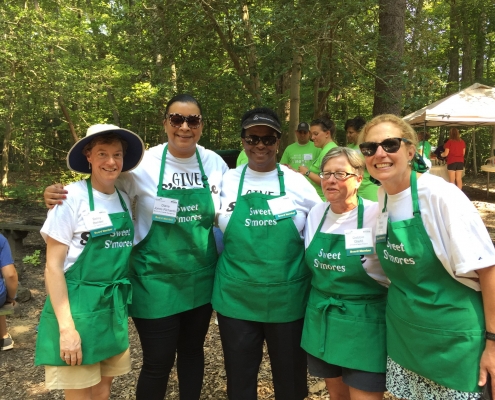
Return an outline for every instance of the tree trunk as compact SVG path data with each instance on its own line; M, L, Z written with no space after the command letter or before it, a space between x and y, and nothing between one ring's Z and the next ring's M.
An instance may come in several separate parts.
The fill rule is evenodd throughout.
M476 47L476 52L475 71L474 73L475 77L475 81L478 82L483 79L484 58L485 54L486 28L486 14L485 10L480 10L477 22Z
M75 131L74 125L72 121L69 113L64 103L63 98L64 97L60 96L58 98L58 103L63 113L67 123L68 123L70 131L71 132L72 144L75 144L79 139Z
M12 116L9 111L5 125L5 130L2 150L1 169L1 184L4 188L8 183L9 161L9 146L12 134Z
M402 61L404 49L406 0L379 0L379 34L378 51L376 63L375 93L374 98L373 115L388 113L399 115L401 111L402 83L401 72L402 74Z
M290 85L290 115L288 137L287 145L294 143L295 139L295 133L297 126L299 122L300 104L300 85L301 77L302 55L296 50L294 50L292 65L292 69Z
M244 33L248 50L247 58L248 64L249 75L251 82L251 87L254 94L254 98L257 106L261 105L260 77L259 76L257 63L256 46L254 40L250 23L249 16L248 6L246 2L243 2L242 7L242 19L244 23Z
M467 11L464 6L461 10L462 12L461 24L462 38L462 71L461 75L462 83L462 87L467 87L473 83L473 62L472 45L470 36L469 15L466 11Z
M451 94L459 91L459 32L458 30L460 21L459 20L458 7L457 9L456 0L452 0L450 8L450 20L449 43L450 48L449 53L449 73L447 87L447 94Z

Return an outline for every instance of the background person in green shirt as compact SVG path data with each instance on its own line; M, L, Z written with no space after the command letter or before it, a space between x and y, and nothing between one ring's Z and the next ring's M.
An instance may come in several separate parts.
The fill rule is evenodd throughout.
M297 141L286 148L279 163L286 165L293 170L298 171L300 165L309 166L319 156L321 149L317 148L310 139L311 137L309 129L309 125L305 122L300 122L296 131L296 137Z
M345 124L346 135L347 141L347 147L353 149L360 153L358 142L358 138L361 130L366 123L365 119L357 115L354 119L348 119ZM378 201L377 194L378 186L371 181L369 172L364 168L363 179L361 185L358 190L358 195L361 197L375 202Z
M431 168L432 164L430 157L431 149L431 145L428 141L429 137L429 134L425 132L422 131L417 133L418 139L417 151L423 158L423 159L428 167Z
M326 112L324 114L310 123L310 131L315 147L320 148L321 152L315 161L309 166L300 166L298 170L301 173L306 176L315 189L322 200L326 202L326 200L321 187L321 179L319 176L321 163L323 158L328 151L337 146L333 139L336 132L336 127L334 122Z
M244 164L248 163L248 158L246 154L244 148L239 154L237 159L236 162L236 167L237 167Z

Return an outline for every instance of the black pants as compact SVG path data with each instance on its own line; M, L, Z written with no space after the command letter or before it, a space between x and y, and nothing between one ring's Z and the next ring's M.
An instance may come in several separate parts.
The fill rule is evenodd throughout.
M164 400L170 372L174 364L176 354L177 352L177 369L179 384L180 400L199 400L203 382L204 368L204 352L203 347L211 316L212 310L211 303L203 306L164 318L150 319L132 318L139 335L143 352L143 364L137 384L136 400Z
M303 400L307 395L307 365L306 354L300 346L303 324L303 319L287 323L264 323L228 318L217 313L224 356L227 379L227 391L229 400L257 400L257 383L259 368L262 360L263 342L266 340L271 366L276 400Z

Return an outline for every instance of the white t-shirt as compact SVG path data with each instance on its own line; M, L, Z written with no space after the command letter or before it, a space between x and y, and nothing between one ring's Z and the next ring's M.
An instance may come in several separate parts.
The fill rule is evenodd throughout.
M435 254L450 275L463 284L478 291L482 289L477 281L478 277L476 270L495 265L495 250L489 235L480 216L472 203L456 185L447 182L442 178L429 174L422 174L417 182L419 202L422 220L427 233L432 243ZM395 195L388 196L387 207L391 221L394 222L413 218L413 207L410 187ZM379 197L380 211L383 207L385 192L381 187L378 193Z
M163 152L166 143L153 147L145 152L143 159L137 168L129 172L122 173L117 182L117 187L127 193L132 200L136 197L135 222L135 244L139 243L148 234L152 221L152 213L155 202ZM163 189L186 189L202 187L201 173L197 159L195 154L188 158L176 158L167 152L165 169L163 181ZM197 144L198 150L203 166L204 171L207 177L216 211L220 208L220 195L222 176L229 168L218 154Z
M279 165L284 174L285 191L293 202L297 213L293 218L295 225L303 238L302 234L305 224L307 215L312 208L317 204L322 202L316 191L303 175L293 171L283 165ZM245 165L241 165L235 169L231 169L224 175L223 179L221 197L221 207L218 217L218 226L224 232L235 207L241 174ZM267 172L258 172L247 167L242 190L242 195L253 192L258 192L275 196L280 195L280 187L277 169Z
M41 234L46 242L47 236L61 243L69 246L68 252L64 264L64 272L66 272L75 262L82 252L90 236L89 229L87 229L84 220L84 216L90 212L88 193L86 181L82 180L70 184L64 187L68 192L67 199L61 206L57 205L51 210L48 213L47 219L41 229ZM93 189L94 206L95 210L105 210L108 214L124 212L120 200L117 191L109 195L105 194ZM129 198L126 194L121 192L122 197L126 204L130 213L131 211ZM132 246L132 240L129 231L129 246ZM111 234L108 239L111 240Z
M357 207L350 211L342 214L337 214L329 209L325 220L321 228L320 232L327 234L339 234L343 235L345 230L350 229L357 229L358 221L358 209ZM307 219L305 233L304 237L305 241L305 248L308 248L317 230L326 209L330 204L326 202L316 205L310 212ZM390 283L383 270L376 254L377 253L363 256L363 267L368 275L382 285L388 287ZM363 228L371 228L373 240L375 237L375 229L377 216L380 210L377 203L363 199L364 211ZM377 244L373 243L374 248Z

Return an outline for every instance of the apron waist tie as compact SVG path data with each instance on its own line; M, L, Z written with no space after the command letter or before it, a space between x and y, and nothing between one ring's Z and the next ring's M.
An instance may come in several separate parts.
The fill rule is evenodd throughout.
M132 303L132 286L128 278L124 278L107 283L103 282L96 282L77 280L68 280L66 281L80 285L103 287L104 289L103 293L103 297L108 298L112 297L113 301L114 309L114 313L118 324L122 326L125 316L125 311L119 311L119 288L126 289L122 296L124 304L127 305Z
M317 309L321 311L320 332L320 345L319 352L324 354L325 350L325 341L327 329L327 325L326 314L328 308L334 306L339 308L341 310L345 312L346 308L343 302L332 297L325 300L320 302L316 305Z

